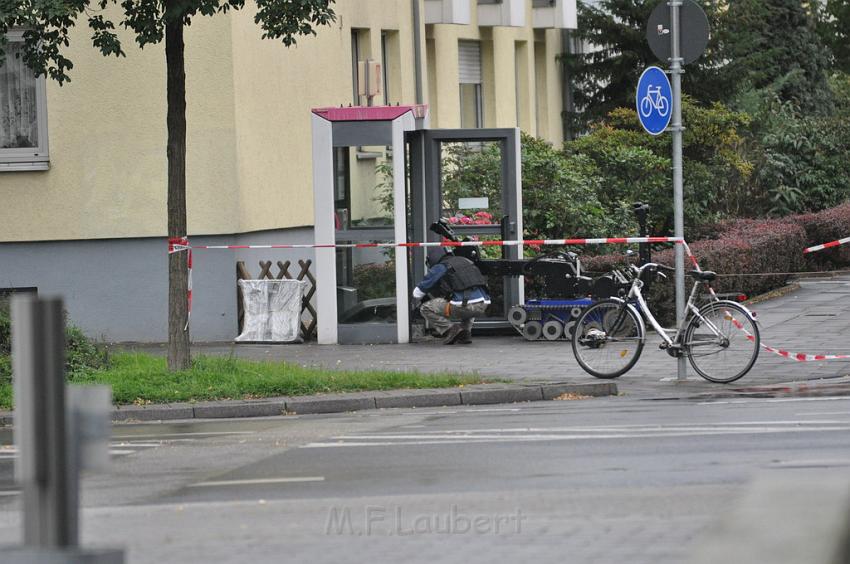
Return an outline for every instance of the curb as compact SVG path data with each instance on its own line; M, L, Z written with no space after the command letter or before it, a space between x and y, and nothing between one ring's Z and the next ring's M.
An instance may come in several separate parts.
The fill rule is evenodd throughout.
M801 289L799 282L795 281L781 287L748 299L743 302L744 305L755 305L779 298L787 295Z
M550 383L518 385L496 384L479 384L458 388L397 390L393 391L376 391L291 397L282 397L251 400L232 400L138 406L134 405L118 406L113 409L112 418L114 422L155 421L187 419L242 418L288 415L340 413L372 409L433 407L506 403L552 400L564 394L597 397L619 394L615 382L584 384ZM12 425L12 412L0 412L0 425Z

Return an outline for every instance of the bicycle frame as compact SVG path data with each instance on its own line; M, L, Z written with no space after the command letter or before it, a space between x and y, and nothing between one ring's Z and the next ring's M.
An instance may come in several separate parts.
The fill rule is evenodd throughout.
M640 277L645 267L653 263L648 263L640 268L632 267L635 276L628 294L627 301L636 300L640 307L640 313L650 324L665 342L667 348L678 347L683 332L687 326L691 316L700 317L717 337L723 337L722 332L709 321L699 314L699 309L695 304L699 289L702 283L699 279L695 282L686 305L687 312L682 321L676 328L675 334L671 337L666 329L661 326L650 310L641 290L644 284ZM712 301L720 301L715 297Z

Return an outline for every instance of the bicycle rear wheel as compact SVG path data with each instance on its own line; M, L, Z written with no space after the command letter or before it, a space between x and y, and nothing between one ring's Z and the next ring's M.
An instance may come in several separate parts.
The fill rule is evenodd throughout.
M596 303L585 310L576 323L573 331L572 340L573 352L580 366L588 373L598 378L609 379L616 378L631 369L638 359L643 349L645 333L643 324L633 307L623 302L612 300L605 300Z
M730 383L744 376L753 366L758 356L760 348L760 336L758 328L750 313L746 309L734 302L724 300L706 304L699 310L699 314L691 318L685 333L683 348L696 372L709 381L717 383Z

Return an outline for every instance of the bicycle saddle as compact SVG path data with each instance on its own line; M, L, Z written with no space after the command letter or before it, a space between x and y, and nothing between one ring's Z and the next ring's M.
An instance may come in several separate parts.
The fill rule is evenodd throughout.
M706 282L710 282L716 279L716 273L712 271L703 271L691 270L688 274L695 279Z

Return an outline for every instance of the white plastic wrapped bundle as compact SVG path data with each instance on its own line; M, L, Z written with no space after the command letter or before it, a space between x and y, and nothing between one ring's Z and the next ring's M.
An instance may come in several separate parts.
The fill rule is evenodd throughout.
M306 281L284 279L280 280L238 280L242 292L244 313L243 332L235 339L239 342L301 342L300 325L302 306L302 299L307 290L308 285Z

